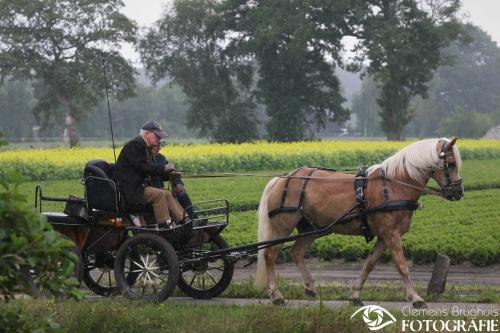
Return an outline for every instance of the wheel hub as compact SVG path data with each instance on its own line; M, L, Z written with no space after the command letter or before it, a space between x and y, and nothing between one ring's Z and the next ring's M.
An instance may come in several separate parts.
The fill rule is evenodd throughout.
M161 277L158 275L160 267L157 262L156 258L152 257L148 254L145 256L140 256L140 261L133 261L137 268L136 272L139 272L138 280L142 280L143 285L148 284L153 284L153 279Z

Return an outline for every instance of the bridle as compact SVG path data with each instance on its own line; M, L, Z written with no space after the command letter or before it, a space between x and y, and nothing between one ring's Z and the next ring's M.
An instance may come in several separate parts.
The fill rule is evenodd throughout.
M462 195L462 190L463 178L460 178L455 181L451 181L451 170L456 167L456 163L455 159L450 161L448 157L453 156L453 152L447 153L449 143L447 141L442 147L439 155L439 159L443 161L443 166L433 170L432 173L440 169L444 170L445 175L447 182L444 186L441 186L441 191L446 198L452 200L459 199Z

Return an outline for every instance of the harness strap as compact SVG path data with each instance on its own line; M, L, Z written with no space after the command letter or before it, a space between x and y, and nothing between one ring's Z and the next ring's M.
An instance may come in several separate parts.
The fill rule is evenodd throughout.
M283 190L280 204L280 208L283 208L286 198L286 196L288 192L288 186L291 179L291 177L288 177L286 181L285 186ZM289 176L293 176L298 172L304 168L302 167L298 169L297 169L290 174Z
M303 208L303 201L305 194L305 190L310 178L305 178L299 196L299 201L297 207L286 207L284 206L286 198L288 191L288 187L291 177L287 179L281 198L280 207L274 209L269 212L268 215L270 218L280 213L285 213L283 212L289 213L298 211L302 212ZM309 171L306 177L310 177L314 172L319 169L314 168ZM305 168L299 168L293 172L290 176L296 175L296 173Z
M388 201L377 207L369 208L364 211L365 214L368 214L376 212L386 212L398 210L409 210L413 211L418 209L422 206L419 202L410 200L395 200L391 201Z
M367 215L372 213L383 212L387 212L401 210L408 210L413 211L418 209L422 206L419 202L410 200L396 200L392 201L388 201L379 206L367 209L361 212L360 211L353 213L337 222L341 224L345 224L355 219L364 217L362 215Z
M367 174L368 166L364 166L360 167L358 172L354 181L354 188L356 196L356 207L359 211L359 215L361 219L361 223L360 228L361 232L365 238L366 242L369 243L374 237L373 233L372 233L368 224L366 211L367 205L367 201L365 197L364 190L367 185Z

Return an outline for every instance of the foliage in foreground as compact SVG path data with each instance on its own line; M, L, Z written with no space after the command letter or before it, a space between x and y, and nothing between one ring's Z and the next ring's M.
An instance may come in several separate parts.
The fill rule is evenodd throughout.
M81 297L80 291L76 287L78 283L72 276L77 258L69 249L74 245L52 229L51 225L31 208L27 206L25 197L18 193L18 183L10 185L0 178L0 300L8 301L20 294L28 294L37 296L42 289L46 292L53 295L63 295L67 294L77 299ZM44 320L31 322L31 319L15 312L0 312L0 328L15 332L30 332L36 329L50 330L53 326L51 322Z

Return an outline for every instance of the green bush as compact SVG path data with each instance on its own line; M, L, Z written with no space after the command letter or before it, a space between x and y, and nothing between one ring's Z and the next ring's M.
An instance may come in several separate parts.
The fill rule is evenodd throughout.
M441 126L438 130L438 134L444 136L452 134L459 137L476 138L481 138L495 124L491 115L479 112L457 108L451 115L443 119Z
M472 264L479 266L485 266L496 263L497 261L498 255L493 248L487 247L483 247L479 248L473 249L470 255L470 260Z
M58 233L54 231L48 222L27 205L25 197L18 193L19 180L11 185L0 178L0 297L7 301L13 299L16 294L38 295L40 290L53 295L68 295L77 299L81 298L81 292L77 289L78 281L72 276L78 257L69 250L75 245L70 241L66 240ZM0 314L0 327L10 332L48 331L53 325L47 321L33 322L32 318L25 318L14 313L5 312ZM11 179L18 179L18 177L11 177Z

